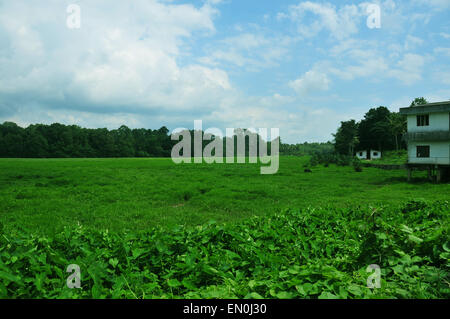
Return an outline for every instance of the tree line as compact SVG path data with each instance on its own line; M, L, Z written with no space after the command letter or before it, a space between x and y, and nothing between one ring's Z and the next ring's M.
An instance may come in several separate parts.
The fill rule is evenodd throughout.
M301 156L312 155L318 152L322 153L326 153L333 152L334 148L334 144L330 141L323 143L311 143L307 142L294 144L288 144L280 143L280 154L283 155Z
M97 158L120 157L171 157L172 148L180 140L172 140L168 129L164 126L156 130L142 128L138 129L131 129L124 125L111 131L105 128L90 129L72 125L66 125L55 123L50 125L36 124L23 128L12 122L4 122L0 127L0 157L13 158ZM235 134L233 138L234 148L234 154L238 154L238 136L242 136L245 143L245 155L250 156L250 148L249 143L251 139L256 141L256 149L259 155L259 148L260 140L259 135L246 129L235 129ZM202 151L212 140L221 139L214 136L204 139L205 133L199 130L202 141ZM228 138L224 138L219 143L223 145L222 154L226 156L226 146ZM191 137L191 150L194 150L194 130L188 130ZM271 155L271 141L267 141L267 153Z
M23 128L12 122L4 122L0 127L0 157L48 158L89 157L170 157L173 142L168 134L169 130L164 126L157 130L145 129L131 129L124 125L117 129L111 130L104 128L90 129L72 125L66 125L55 123L50 125L36 124Z
M371 109L367 112L362 120L358 122L352 119L348 121L342 121L335 135L333 133L335 151L339 154L353 156L356 151L373 149L383 151L406 149L406 144L402 138L407 129L406 117L397 112L390 112L388 108L384 106ZM415 99L411 104L411 106L423 105L428 103L425 98L421 97Z

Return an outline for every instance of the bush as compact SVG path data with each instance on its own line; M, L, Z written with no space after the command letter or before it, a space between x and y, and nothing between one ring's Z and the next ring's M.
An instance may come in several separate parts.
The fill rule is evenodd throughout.
M351 161L351 157L343 155L328 151L329 152L316 152L311 156L310 163L311 166L315 166L319 164L321 164L327 167L331 164L336 164L340 166L346 166L350 165Z
M448 260L450 256L448 212L449 202L429 203L424 210L435 218L423 218L424 214L399 214L399 209L392 207L320 207L297 210L284 210L275 214L253 217L241 223L219 224L213 222L197 227L178 226L171 229L155 228L142 233L131 231L118 233L86 228L81 225L71 227L50 237L37 235L27 231L5 232L0 222L0 298L209 298L433 298L450 299ZM366 289L367 265L377 263L382 268L381 289ZM80 265L82 289L68 289L65 283L69 274L65 271L70 264ZM418 206L410 202L404 206L415 210Z
M362 172L362 163L358 158L354 158L352 164L354 168L355 171L358 172Z
M342 166L348 166L352 163L352 159L353 159L351 156L338 154L337 159L337 165Z
M423 199L413 199L415 200L411 200L405 203L401 210L403 214L404 213L408 213L422 210L428 207L428 206L427 202Z
M310 160L310 166L314 167L318 165L319 163L319 161L317 157L316 156L312 156Z

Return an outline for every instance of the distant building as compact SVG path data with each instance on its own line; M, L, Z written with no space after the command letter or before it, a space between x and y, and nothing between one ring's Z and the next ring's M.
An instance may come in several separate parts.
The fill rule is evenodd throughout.
M431 103L423 105L404 108L400 108L400 114L407 115L407 132L404 137L408 145L408 161L407 165L408 173L408 179L411 179L412 170L417 169L427 169L430 180L435 175L438 182L440 181L443 174L448 173L450 166L450 101L445 102Z
M356 152L356 156L360 159L363 160L380 159L381 157L381 152L376 150L364 150Z

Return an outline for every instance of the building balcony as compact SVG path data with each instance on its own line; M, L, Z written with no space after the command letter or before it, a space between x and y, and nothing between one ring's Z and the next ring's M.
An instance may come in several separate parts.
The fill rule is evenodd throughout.
M446 165L446 166L450 165L450 158L448 157L429 157L427 158L411 157L412 156L408 157L408 161L407 164L412 165Z
M450 131L446 130L448 131L440 131L418 132L409 132L403 135L403 139L407 142L427 142L450 141Z

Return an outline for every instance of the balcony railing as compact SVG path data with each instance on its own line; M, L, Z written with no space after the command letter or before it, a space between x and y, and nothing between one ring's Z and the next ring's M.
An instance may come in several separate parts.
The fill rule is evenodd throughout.
M405 134L404 133L403 139L407 142L423 142L444 141L450 141L450 131L432 131L428 132L409 132Z
M445 165L450 165L450 158L448 157L430 157L426 158L422 157L410 156L408 158L408 164L426 164Z

